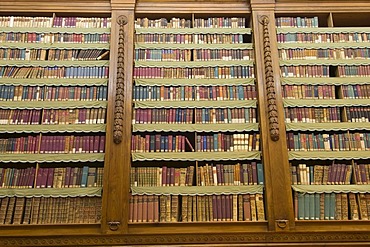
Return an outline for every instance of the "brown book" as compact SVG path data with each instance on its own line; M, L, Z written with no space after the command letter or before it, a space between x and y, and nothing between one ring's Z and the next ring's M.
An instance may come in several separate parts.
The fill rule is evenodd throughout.
M351 220L359 220L359 210L358 205L356 199L356 194L353 193L349 193L348 195L349 201L350 217Z
M16 201L16 197L10 197L9 199L6 215L5 220L5 224L12 224L13 220L14 213Z
M25 201L24 216L21 224L30 224L31 219L32 205L33 198L25 198Z
M257 215L256 200L256 195L252 195L251 193L250 197L251 213L251 220L253 221L257 221Z
M365 194L360 193L357 195L358 197L359 211L360 215L360 219L363 220L368 220L369 218L369 217L367 209L367 203Z
M207 211L207 221L213 221L214 218L213 213L214 212L213 209L213 197L210 195L205 197L207 197L208 204Z
M243 209L244 221L249 221L253 220L251 218L251 207L250 196L248 193L247 195L243 195Z
M7 211L7 209L9 201L10 198L8 197L3 197L5 198L1 198L0 213L0 225L4 224L5 222Z
M21 224L22 222L24 206L25 206L25 197L17 197L16 199L14 213L13 220L13 224Z
M263 195L261 194L256 194L256 204L257 216L257 220L260 221L264 221L265 219L264 204Z
M134 201L133 196L134 195L130 194L129 205L129 223L132 223L133 222L134 208Z
M170 209L171 214L171 218L170 222L178 222L179 220L178 221L179 213L179 196L177 195L172 195L171 198L171 211Z
M166 197L165 195L160 195L159 198L159 222L166 222L166 206L167 202Z
M342 218L342 206L341 193L336 193L335 196L335 220L341 220Z
M181 217L180 221L183 222L188 222L188 197L190 196L186 195L184 195L182 196L181 209Z
M192 196L192 200L191 201L192 205L191 210L192 210L191 212L192 218L192 222L196 222L198 221L198 217L197 213L198 213L197 209L198 205L197 204L198 196Z
M345 193L340 193L341 195L341 203L342 207L341 212L342 212L342 216L341 220L346 220L350 219L348 217L348 201L347 194Z
M143 195L142 198L142 222L148 222L148 197L147 195Z

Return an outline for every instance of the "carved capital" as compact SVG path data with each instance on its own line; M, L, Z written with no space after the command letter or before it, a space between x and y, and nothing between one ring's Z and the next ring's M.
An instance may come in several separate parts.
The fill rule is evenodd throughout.
M278 114L276 102L276 92L274 80L274 76L272 64L271 52L269 30L268 26L269 22L269 18L265 15L263 15L258 18L259 23L263 26L263 43L264 59L265 79L266 95L268 111L269 124L270 136L271 140L275 141L279 140L279 135Z
M117 59L117 70L116 87L114 116L114 120L113 137L114 143L118 144L122 142L123 132L124 110L124 83L125 69L124 65L125 49L124 45L125 38L124 27L128 22L128 17L122 15L117 18L117 22L119 26L118 50Z

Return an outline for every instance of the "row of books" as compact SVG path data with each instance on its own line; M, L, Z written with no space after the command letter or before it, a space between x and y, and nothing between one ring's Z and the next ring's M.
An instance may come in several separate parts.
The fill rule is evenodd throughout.
M0 85L0 101L98 101L107 100L107 86L26 86L4 85Z
M103 18L95 17L88 18L84 17L37 17L15 16L2 16L0 19L0 25L4 27L35 27L39 28L46 27L65 27L88 28L110 28L111 18L101 17Z
M1 200L0 207L0 225L39 224L62 224L85 223L100 223L101 217L101 207L102 203L100 197L26 197L5 197L0 199Z
M132 123L135 124L175 123L184 123L188 124L197 123L256 123L257 121L255 108L221 108L217 109L213 108L209 109L210 108L195 109L195 114L193 109L169 108L171 109L134 109Z
M280 43L337 43L360 42L370 42L370 34L365 31L353 32L348 32L342 33L340 32L330 33L302 32L298 31L294 33L277 33L277 42Z
M315 193L311 194L305 193L299 193L295 192L295 216L297 220L368 220L370 212L370 194L354 193Z
M348 120L348 122L369 122L370 120L370 107L346 107L346 116Z
M152 134L148 134L143 136L139 135L132 135L131 140L131 151L134 152L185 152L187 149L185 143L187 143L190 149L194 150L190 142L186 136L180 135L170 135Z
M287 136L287 142L288 150L293 151L346 151L350 150L354 151L365 150L369 150L370 146L370 133L336 133L332 134L322 133L313 133L309 134L305 133L294 133L290 132Z
M174 17L170 19L163 18L152 20L153 19L143 18L136 18L135 22L134 24L135 28L191 28L191 21L183 18L176 18Z
M257 112L256 108L217 108L219 109L211 108L204 108L200 109L195 109L195 117L194 122L197 123L257 123Z
M0 43L6 42L9 43L51 43L49 44L60 43L109 43L110 41L110 33L99 34L97 33L82 34L78 33L64 33L59 31L56 33L49 33L41 32L43 33L29 32L0 32Z
M284 110L285 119L286 123L310 123L333 122L341 122L341 115L340 108L338 107L317 108L303 107L295 107L291 108L285 107Z
M328 49L306 49L298 48L296 49L279 49L279 57L284 60L295 59L308 59L306 60L323 59L366 59L370 57L370 48L350 48Z
M129 204L130 205L129 222L135 223L156 222L195 222L226 221L265 221L264 200L262 194L240 195L199 195L195 196L185 195L181 196L175 195L135 195L131 196Z
M223 78L227 79L236 78L254 78L254 68L250 66L227 66L229 67L221 66L213 66L215 67L193 68L187 68L175 67L171 68L149 67L134 67L134 78L177 78L198 79L205 78L209 79L214 78Z
M4 48L0 48L0 59L7 60L19 60L34 61L38 60L47 61L51 61L58 60L56 61L69 60L99 60L106 57L108 54L108 52L100 49L20 49Z
M300 65L298 66L280 66L280 72L282 77L329 77L329 66L323 65ZM342 66L337 66L340 67Z
M181 49L135 49L135 60L140 61L227 61L248 60L253 59L253 50L239 49L198 49L194 50L186 49L185 50ZM1 52L0 57L1 59Z
M296 166L291 166L292 183L295 184L310 185L316 184L314 185L337 184L351 184L352 169L352 165L348 164L338 164L333 162L331 165L323 165L315 164L313 165L299 164Z
M105 136L101 136L97 135L93 136L57 136L39 135L37 136L18 137L14 138L0 139L0 153L41 153L39 154L48 153L103 153L105 148Z
M358 77L356 76L365 77L369 77L370 75L370 65L363 65L353 66L347 65L349 66L338 66L338 73L339 77Z
M241 185L264 185L264 176L263 167L262 163L252 162L250 163L244 163L242 164L238 163L234 165L228 164L208 164L208 163L203 166L199 166L197 172L197 186L218 186Z
M4 110L0 109L0 125L3 124L5 125L10 124L33 124L31 125L38 124L104 124L105 122L106 108L94 108L92 109L49 109L39 110L35 109L31 110L20 110L14 109Z
M283 90L282 91L282 97L286 99L335 99L336 97L335 91L336 89L334 85L282 85Z
M199 100L248 100L257 98L257 93L255 85L233 85L231 86L135 86L133 90L133 100L138 101L181 101L186 100L190 101Z
M182 18L173 18L169 19L163 18L158 19L138 18L135 21L135 28L192 28L192 24L194 28L246 28L246 19L242 17L213 17L205 19L201 18L195 18L193 23L189 20Z
M194 166L190 166L183 168L178 168L165 166L159 167L132 167L130 175L131 186L142 186L147 187L156 186L154 187L163 186L195 186L194 181L197 186L219 186L242 185L255 185L264 183L263 171L263 167L262 163L252 162L242 164L238 163L234 165L228 164L206 164L197 168L196 176L197 180L194 180Z
M355 162L353 166L354 179L356 184L370 184L370 164L358 164Z
M133 109L133 113L132 124L147 124L170 123L184 123L189 124L193 123L193 119L194 111L193 109L187 109L174 108L168 109L162 108L146 109L142 109Z
M62 188L93 187L102 187L103 175L103 167L94 167L85 165L82 167L59 167L61 168L54 167L48 168L44 167L34 168L36 167L20 168L0 168L0 187L3 188Z
M215 152L250 151L260 151L260 133L249 133L251 134L245 133L230 134L224 133L214 133L216 134L197 135L196 138L195 150L198 152Z
M319 27L319 20L317 16L313 17L279 17L275 18L275 22L277 27Z
M341 90L344 99L369 99L370 97L370 84L365 84L363 85L342 85Z
M0 78L4 77L17 78L108 78L108 67L104 66L80 67L56 67L58 66L50 67L24 67L4 66L0 66Z
M246 28L247 24L246 22L246 18L240 17L211 17L206 19L198 18L194 19L194 23L193 24L194 28Z
M131 186L146 187L176 186L193 186L194 176L194 172L195 168L194 166L190 166L182 168L179 168L164 166L160 167L131 167L130 174L130 182Z
M245 43L246 39L245 39L243 34L185 34L181 34L149 33L145 34L135 34L135 42L139 43L156 44L238 44Z

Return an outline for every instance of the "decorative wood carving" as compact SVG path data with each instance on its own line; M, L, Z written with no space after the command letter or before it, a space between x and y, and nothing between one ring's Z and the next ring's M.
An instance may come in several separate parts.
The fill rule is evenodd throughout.
M125 54L124 50L125 46L124 27L128 22L128 18L122 15L117 18L117 22L119 25L119 33L117 61L117 73L115 105L114 112L114 122L113 137L114 143L118 144L122 142L123 131L124 111L124 78L125 74L124 61Z
M272 66L271 49L270 45L269 28L268 30L269 18L265 15L259 17L259 21L263 27L263 43L264 55L265 77L265 83L267 95L267 99L268 115L269 122L270 138L274 141L279 140L279 135L278 114L276 100L276 92L274 82L274 75Z
M130 235L121 235L81 236L77 235L71 236L46 236L24 237L0 237L0 246L66 246L110 245L126 244L131 245L158 244L197 244L201 243L208 244L234 244L239 243L242 247L242 244L265 243L297 243L301 242L318 243L333 243L342 244L346 242L355 244L356 243L366 242L370 241L370 232L317 232L306 233L302 232L268 233L238 233L222 234L218 233L186 234L150 234L142 235L138 234Z

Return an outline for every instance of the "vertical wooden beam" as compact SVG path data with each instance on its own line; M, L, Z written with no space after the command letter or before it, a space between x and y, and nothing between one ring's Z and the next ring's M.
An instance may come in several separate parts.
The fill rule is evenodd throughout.
M133 64L134 10L135 1L123 1L111 0L112 12L112 23L110 53L110 65L108 94L107 133L103 193L103 210L101 227L103 233L112 234L122 234L128 232L129 203L129 195L130 183L129 178L131 162L131 129L132 107L132 86Z
M270 231L287 231L294 228L294 216L291 187L291 181L286 140L283 103L281 95L279 60L277 46L274 10L275 0L251 0L253 32L258 93L259 114L261 137L263 162L265 170L265 193L268 224Z

